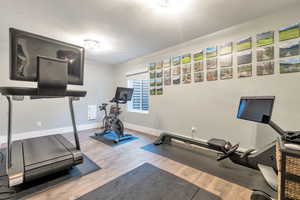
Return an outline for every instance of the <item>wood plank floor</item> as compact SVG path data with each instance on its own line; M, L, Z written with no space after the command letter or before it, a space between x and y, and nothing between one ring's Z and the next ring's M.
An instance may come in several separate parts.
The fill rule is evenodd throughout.
M89 136L94 134L95 130L83 131L79 134L82 150L87 156L99 165L102 169L90 174L70 182L56 186L48 190L28 198L26 200L73 200L105 184L125 173L130 171L146 162L153 164L153 165L176 175L202 188L219 196L224 200L249 200L251 191L238 185L226 181L190 167L144 150L140 148L155 141L155 137L147 135L142 133L134 132L135 137L136 135L140 139L115 147L111 147L100 142L93 140ZM72 141L72 135L68 135Z

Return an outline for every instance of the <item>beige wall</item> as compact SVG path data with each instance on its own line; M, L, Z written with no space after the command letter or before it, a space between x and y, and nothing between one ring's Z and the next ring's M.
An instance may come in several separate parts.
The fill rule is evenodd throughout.
M164 88L164 94L161 96L152 96L150 99L150 110L149 114L143 114L124 112L123 117L126 122L155 129L166 130L175 133L188 136L192 136L191 131L192 126L196 127L197 131L194 137L198 139L208 139L214 137L222 138L230 140L234 142L240 142L242 147L247 148L253 146L261 146L268 142L276 136L270 128L253 123L236 119L236 112L240 96L265 95L275 95L276 99L273 120L277 122L285 129L295 130L299 129L300 113L299 103L300 101L300 73L288 74L280 75L278 65L278 51L276 47L275 56L275 66L276 70L275 75L260 77L255 76L250 78L237 79L236 56L234 52L234 80L194 83L188 85L170 86ZM173 56L182 55L185 53L192 53L200 49L220 44L225 42L236 41L250 35L253 37L258 33L271 30L277 30L282 26L300 22L300 6L284 10L273 14L205 36L146 56L135 59L123 64L116 66L116 80L115 85L126 85L125 73L145 68L148 63L158 61ZM278 34L276 31L275 40L278 46ZM256 60L256 56L254 52L252 60ZM257 67L254 65L253 73Z

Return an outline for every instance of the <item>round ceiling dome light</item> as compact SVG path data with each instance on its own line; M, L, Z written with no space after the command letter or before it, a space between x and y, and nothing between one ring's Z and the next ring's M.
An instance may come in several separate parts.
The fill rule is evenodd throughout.
M170 0L159 0L158 3L159 6L163 8L167 8L170 7Z
M101 45L99 41L92 39L85 39L84 41L84 45L86 49L94 51L100 51L101 49Z

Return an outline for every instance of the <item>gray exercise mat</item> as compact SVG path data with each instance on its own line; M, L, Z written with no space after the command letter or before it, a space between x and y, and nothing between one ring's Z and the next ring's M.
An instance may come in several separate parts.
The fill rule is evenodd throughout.
M239 165L233 163L228 159L219 162L216 160L217 156L215 152L210 151L198 148L193 148L188 145L184 144L171 143L157 146L152 144L147 145L141 148L143 149L162 156L166 157L170 159L191 167L213 175L220 178L247 188L251 190L254 189L261 190L266 192L274 197L278 194L270 188L259 171L252 169Z
M158 168L148 163L146 163L141 166L125 174L89 193L77 199L78 200L201 200L221 200L221 198L190 183L172 174Z

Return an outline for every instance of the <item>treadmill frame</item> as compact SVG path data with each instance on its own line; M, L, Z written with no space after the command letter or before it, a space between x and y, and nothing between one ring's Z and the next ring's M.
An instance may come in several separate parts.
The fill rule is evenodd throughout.
M6 159L6 170L8 175L9 185L10 186L14 186L20 184L24 182L25 175L24 174L24 168L22 173L15 174L11 173L13 171L12 160L12 125L13 105L13 100L18 101L22 101L24 100L24 96L5 95L8 102L8 118L7 139L7 149L6 154L7 152ZM79 97L69 97L69 106L71 117L74 136L74 138L76 146L75 146L77 151L80 152L81 149L79 141L78 132L77 130L75 118L73 101L79 100ZM31 96L31 99L43 98L44 97L35 96ZM76 158L73 159L75 159L74 163L76 163Z

